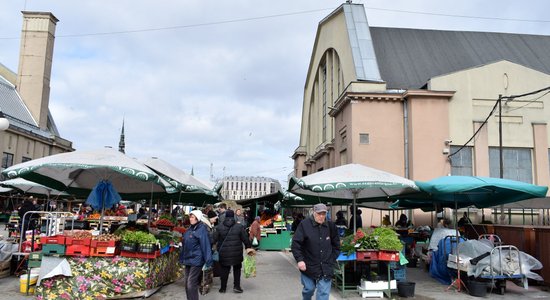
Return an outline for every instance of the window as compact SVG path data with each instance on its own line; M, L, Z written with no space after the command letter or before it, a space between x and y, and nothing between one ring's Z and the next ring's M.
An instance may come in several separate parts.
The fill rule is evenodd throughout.
M13 154L5 152L3 153L2 164L2 168L4 169L9 167L13 165Z
M473 175L472 152L472 147L464 147L458 152L451 157L450 156L451 168L451 175L471 176ZM450 152L451 154L456 152L461 146L450 146Z
M32 158L28 157L22 157L22 162L26 162L32 160Z
M503 148L503 178L529 183L533 183L531 149L527 148ZM498 147L489 147L490 172L490 176L498 178L500 177L500 155Z
M360 140L360 144L369 144L370 142L369 134L367 133L361 133L359 134Z

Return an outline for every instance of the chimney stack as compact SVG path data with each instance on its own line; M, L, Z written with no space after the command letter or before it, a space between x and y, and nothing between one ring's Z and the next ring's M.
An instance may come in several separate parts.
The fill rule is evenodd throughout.
M17 78L16 83L16 88L31 114L36 121L41 129L46 129L49 109L50 83L56 24L58 20L54 15L48 12L37 12L23 11L23 23L19 63Z

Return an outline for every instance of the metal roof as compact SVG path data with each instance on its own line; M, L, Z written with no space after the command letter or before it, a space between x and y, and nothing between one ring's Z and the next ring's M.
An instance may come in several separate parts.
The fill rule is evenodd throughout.
M375 53L367 19L364 7L361 5L346 4L342 5L345 17L348 35L352 52L357 79L361 80L382 81L378 67Z
M0 111L5 117L9 119L10 124L19 128L40 136L51 139L52 135L60 136L50 113L48 113L48 127L51 131L41 130L38 126L27 107L22 100L16 90L14 85L4 78L5 77L0 76Z
M550 55L548 51L550 47L550 36L502 33L429 30L371 27L370 31L378 64L382 79L387 83L387 88L395 88L412 89L421 88L433 77L446 74L502 60L506 60L550 75Z

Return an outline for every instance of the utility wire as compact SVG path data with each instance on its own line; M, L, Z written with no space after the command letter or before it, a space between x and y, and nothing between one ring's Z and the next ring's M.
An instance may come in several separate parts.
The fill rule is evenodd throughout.
M71 37L101 36L110 35L115 35L159 31L181 29L207 26L243 22L288 16L306 14L328 10L332 10L335 8L323 8L319 9L294 12L271 15L254 17L211 22L183 25L153 28L148 28L132 30L127 30L91 33L57 35L56 38ZM528 22L537 23L550 23L550 20L519 19L511 18L486 17L436 13L417 11L401 10L370 7L365 7L366 9L371 10L385 11L402 13L426 15L449 17L475 19L480 19L502 21ZM0 37L0 40L19 39L19 37Z
M458 149L454 152L448 155L448 157L449 159L456 154L466 147L468 143L470 143L484 126L488 121L489 119L493 114L500 100L499 98L498 102L497 100L491 111L484 121L481 125L471 137L471 138Z
M507 112L511 112L525 107L533 103L546 95L550 93L550 90L540 96L530 100L521 100L524 101L528 101L528 102L521 106L511 109L507 110ZM515 99L513 100L517 100L519 99Z
M456 154L466 147L468 143L470 143L476 136L479 132L485 125L493 114L499 102L506 99L510 101L514 101L513 100L518 98L527 96L537 94L544 91L548 91L548 92L526 104L527 105L541 98L547 94L550 93L550 86L534 91L518 95L506 96L499 97L488 116L487 117L481 125L467 142L465 143L458 149L454 152L448 155L449 159Z

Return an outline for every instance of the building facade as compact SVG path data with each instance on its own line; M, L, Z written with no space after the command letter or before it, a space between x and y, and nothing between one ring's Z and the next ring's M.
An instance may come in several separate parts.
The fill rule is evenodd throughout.
M271 178L255 176L227 176L222 179L223 185L221 192L222 197L227 200L239 200L259 197L276 192L281 189L280 183L276 180Z
M63 152L73 151L72 142L61 137L49 109L50 83L57 18L51 13L24 11L18 72L16 74L0 63L0 103L1 117L9 120L9 127L4 131L0 131L0 149L2 149L2 169L18 163Z
M550 36L543 36L497 33L447 31L369 27L363 4L344 3L319 23L305 85L300 141L292 156L294 163L294 173L299 177L333 167L349 163L359 163L415 180L427 180L446 175L471 175L499 177L500 169L499 137L502 137L504 178L547 186L550 182L549 147L550 133L546 125L550 119L549 96L543 93L502 102L501 111L493 110L500 96L518 95L548 87L550 82L550 56L546 50L550 45Z

